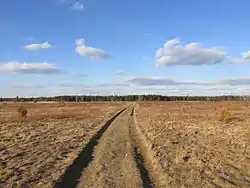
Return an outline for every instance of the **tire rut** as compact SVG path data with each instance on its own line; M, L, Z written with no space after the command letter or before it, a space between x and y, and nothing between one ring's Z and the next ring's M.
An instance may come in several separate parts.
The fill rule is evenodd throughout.
M149 172L146 167L145 161L144 157L141 152L140 149L139 143L135 140L137 140L135 131L134 133L134 128L135 124L133 120L134 119L132 119L132 123L130 125L130 133L132 144L134 155L135 160L138 168L140 172L141 177L143 185L143 188L153 188L153 184L150 177ZM134 118L134 111L135 109L133 107L131 114L131 118L133 118Z
M128 188L141 187L143 184L140 173L135 160L130 134L131 114L133 108L134 107L130 105L119 117L112 122L112 124L104 134L100 140L98 145L94 149L93 157L93 161L89 165L82 173L81 179L76 188L87 188L91 187L106 188Z
M139 148L135 147L134 149L134 153L137 166L140 172L141 177L143 184L143 188L153 188L152 181L150 179L149 173L145 166L145 161L143 155L140 153Z
M67 169L61 178L61 180L53 187L56 188L72 188L76 187L78 183L81 176L82 171L92 162L93 158L92 153L93 155L94 148L98 143L104 133L112 123L120 114L126 110L126 108L125 108L119 112L106 122L102 128L94 135L83 149L76 159L73 162Z
M80 188L91 187L101 187L99 188L117 187L121 188L123 187L130 188L141 186L145 188L162 187L168 187L166 178L152 150L152 144L148 142L138 125L136 119L136 114L135 105L123 109L115 115L109 120L105 124L88 143L72 164L65 172L60 181L53 188L72 188L76 187Z
M132 143L132 145L134 149L134 153L136 162L141 174L141 177L143 181L143 187L146 188L154 188L152 187L160 188L164 188L169 187L168 182L169 184L168 179L161 166L152 148L152 143L150 143L146 137L141 131L136 119L136 112L135 108L134 108L131 113L131 120L130 131Z

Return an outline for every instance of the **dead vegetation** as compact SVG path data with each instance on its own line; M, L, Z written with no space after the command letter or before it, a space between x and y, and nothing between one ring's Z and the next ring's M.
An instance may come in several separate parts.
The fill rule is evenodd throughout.
M250 187L250 152L249 148L250 130L250 109L246 108L245 102L192 102L192 108L189 102L169 102L165 103L156 102L152 103L148 102L143 102L138 108L138 123L143 132L153 145L153 149L165 172L169 179L169 187ZM215 117L214 108L218 109Z
M19 103L4 103L0 109L0 187L52 187L65 170L76 157L83 147L102 125L103 122L124 105L120 103L83 103L79 104L73 103L25 103L21 105L26 107L21 108ZM16 117L17 114L26 119L21 124ZM30 115L26 118L27 114L28 110Z
M250 110L246 101L242 102L140 102L135 111L138 124L141 132L150 145L155 160L161 167L161 173L168 178L168 187L250 187L250 152L249 147L250 135ZM16 116L19 103L0 103L0 187L52 187L81 150L107 119L124 106L125 103L96 102L97 103L23 103L28 114L26 121L19 123Z
M18 108L17 111L17 117L19 121L22 121L27 118L28 112L26 108L22 106Z
M231 113L230 109L226 108L222 108L218 113L218 117L219 121L226 122L228 122L232 116L232 111Z

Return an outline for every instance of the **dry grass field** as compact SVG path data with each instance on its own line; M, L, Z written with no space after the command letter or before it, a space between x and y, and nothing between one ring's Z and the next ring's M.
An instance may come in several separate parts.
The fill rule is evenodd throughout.
M100 128L103 122L108 119L124 105L124 103L99 103L94 103L8 103L0 103L0 187L39 187L43 188L50 187L54 184L63 173L66 167L70 165L77 155L91 138ZM26 107L28 113L27 117L20 122L18 116L17 111L20 106Z
M136 103L116 102L95 102L91 103L0 103L0 187L8 188L17 187L39 187L43 188L55 186L55 182L59 182L58 187L68 187L64 185L75 185L71 187L120 187L171 187L175 188L186 187L250 187L250 102L140 102ZM28 110L27 117L19 118L17 110L25 115L25 110L21 106Z
M163 169L164 173L168 178L169 183L168 187L250 187L250 150L249 146L250 142L250 102L142 102L137 107L137 121L143 133L152 144L152 148Z

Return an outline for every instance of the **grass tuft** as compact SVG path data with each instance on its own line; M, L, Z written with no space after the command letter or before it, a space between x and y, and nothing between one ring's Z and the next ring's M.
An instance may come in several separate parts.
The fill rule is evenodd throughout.
M225 108L221 109L218 113L218 117L219 121L224 122L228 122L232 117L232 113L228 108Z
M19 121L22 121L27 118L28 112L26 108L22 106L18 108L17 111L17 116Z

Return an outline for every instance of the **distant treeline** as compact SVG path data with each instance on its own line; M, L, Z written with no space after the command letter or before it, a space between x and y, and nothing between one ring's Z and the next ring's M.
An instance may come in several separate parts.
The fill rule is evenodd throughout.
M77 95L75 96L66 96L44 97L35 97L25 98L21 97L9 98L0 98L0 101L11 101L16 102L35 101L33 102L41 101L45 101L72 102L80 102L101 101L241 101L250 100L250 96L173 96L151 95L141 95L113 96L84 96Z

